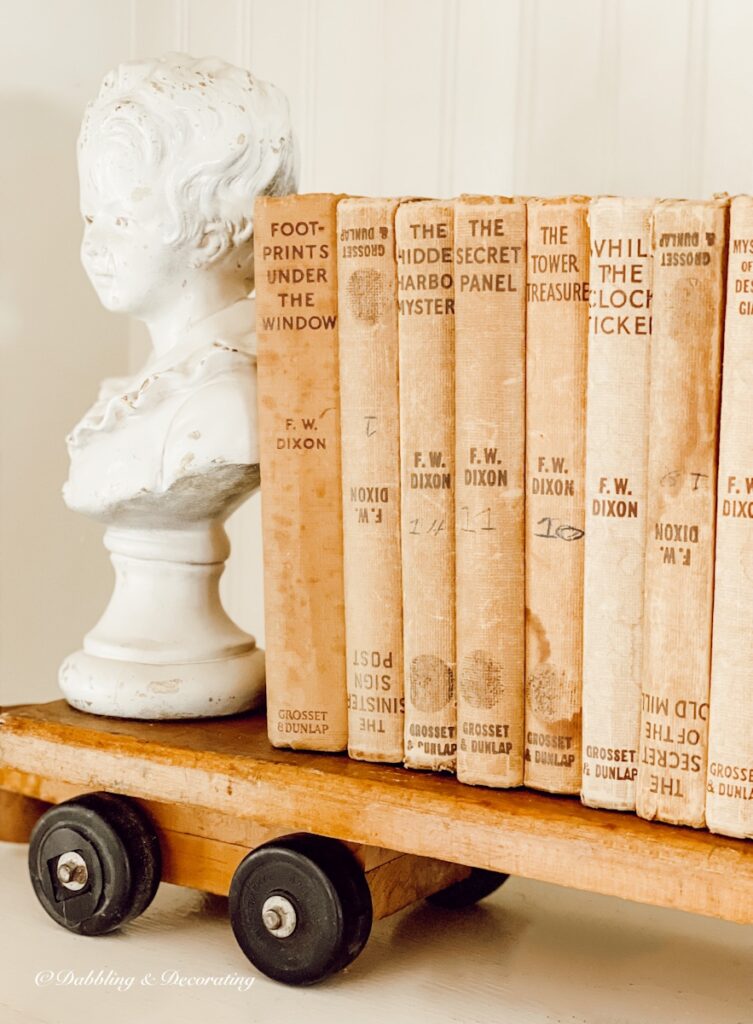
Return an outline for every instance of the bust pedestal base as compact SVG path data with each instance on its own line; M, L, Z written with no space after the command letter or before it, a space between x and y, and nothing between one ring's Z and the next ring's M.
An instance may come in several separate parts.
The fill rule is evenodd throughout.
M115 589L100 622L85 636L82 649L69 656L60 667L59 684L67 701L75 708L94 714L143 719L180 719L233 714L259 707L263 700L265 678L264 655L251 636L240 629L225 613L219 597L219 581L230 548L223 524L214 522L189 525L181 529L110 526L104 536L115 571Z
M149 664L101 658L80 650L67 658L60 669L59 684L68 703L81 711L108 716L144 719L182 719L228 715L254 709L263 703L265 678L264 651L255 648L249 652L219 661L197 663Z

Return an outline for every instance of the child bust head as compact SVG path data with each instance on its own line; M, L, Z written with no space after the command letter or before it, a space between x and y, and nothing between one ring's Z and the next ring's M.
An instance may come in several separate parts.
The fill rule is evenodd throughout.
M172 317L182 308L188 321L203 317L253 289L253 209L255 196L285 194L296 191L295 152L287 100L275 86L255 79L250 73L215 58L198 59L182 54L170 54L154 60L121 64L105 77L98 96L86 109L78 143L82 214L85 222L81 259L103 305L114 311L130 313L152 325Z

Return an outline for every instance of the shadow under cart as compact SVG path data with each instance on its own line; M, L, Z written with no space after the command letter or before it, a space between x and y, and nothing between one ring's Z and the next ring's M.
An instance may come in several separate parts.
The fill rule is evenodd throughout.
M373 922L425 898L442 907L461 910L497 890L510 874L744 923L753 923L753 844L698 831L646 822L632 815L587 809L577 799L466 786L449 777L354 761L343 755L281 751L270 746L263 714L196 722L150 723L90 716L59 702L8 708L0 715L0 839L29 843L29 871L41 907L61 926L80 935L106 934L134 919L148 907L161 880L229 897L230 922L239 945L254 966L270 977L293 986L316 983L349 965L366 945Z

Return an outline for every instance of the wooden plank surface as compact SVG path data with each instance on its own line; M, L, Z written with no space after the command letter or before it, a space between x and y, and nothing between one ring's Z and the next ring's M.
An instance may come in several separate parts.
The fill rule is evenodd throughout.
M18 843L27 842L33 826L41 815L47 809L47 805L40 800L25 794L21 791L9 790L0 788L0 841Z
M523 791L499 791L464 786L451 778L356 762L342 755L296 753L274 750L268 743L263 715L240 717L206 723L143 723L88 716L57 702L7 709L0 719L0 758L6 787L11 788L15 771L91 789L105 789L155 801L191 805L287 831L306 830L353 842L500 871L661 906L673 907L745 923L753 923L753 843L714 836L706 832L643 821L632 815L586 809L577 800Z
M275 826L263 825L250 818L225 813L185 803L169 803L141 798L136 800L158 827L172 835L183 835L198 839L210 839L241 847L247 852L261 844L291 833L291 829L280 822ZM92 791L92 784L74 784L9 767L0 761L0 839L25 843L35 822L50 806ZM396 850L345 842L366 873L400 856Z

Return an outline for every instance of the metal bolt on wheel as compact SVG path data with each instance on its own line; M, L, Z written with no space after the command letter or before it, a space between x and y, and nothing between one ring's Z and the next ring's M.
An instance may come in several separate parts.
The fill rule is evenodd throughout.
M81 855L75 851L69 851L62 854L58 860L56 869L57 879L66 890L73 891L80 891L85 888L89 877L87 866L85 861Z

